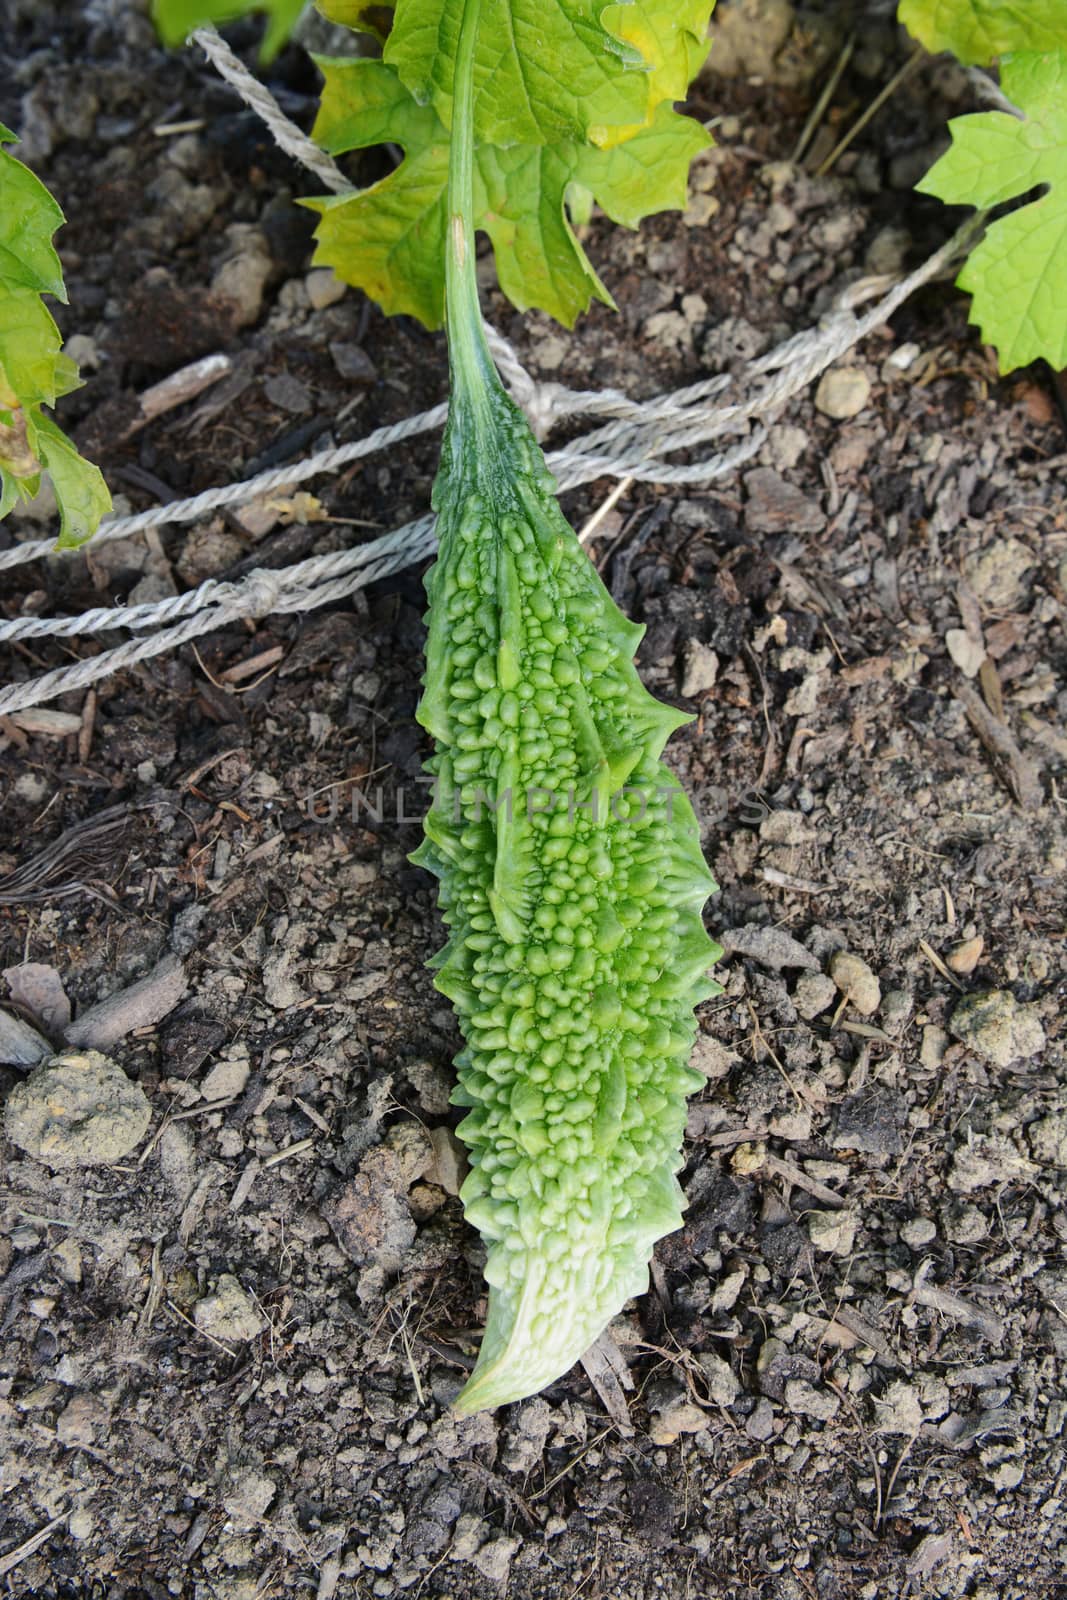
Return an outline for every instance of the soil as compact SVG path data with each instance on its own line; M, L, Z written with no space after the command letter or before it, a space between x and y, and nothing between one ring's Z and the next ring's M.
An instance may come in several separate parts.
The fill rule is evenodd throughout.
M406 858L420 837L422 574L408 570L324 611L231 628L53 704L79 731L0 724L0 949L10 1011L60 1045L66 1014L110 1018L107 1049L152 1107L148 1137L113 1165L55 1171L6 1144L0 1234L3 1592L82 1600L253 1600L257 1596L687 1597L870 1600L896 1595L1041 1600L1066 1596L1067 1124L1059 1011L1064 905L1064 419L1044 368L1001 379L947 282L917 297L843 363L858 413L834 419L807 397L775 421L759 460L708 492L632 487L601 523L591 551L621 604L648 628L638 661L649 687L695 714L666 755L693 796L719 885L706 920L725 945L722 996L702 1006L697 1057L709 1084L692 1102L683 1170L687 1224L657 1248L649 1293L629 1305L589 1361L528 1403L458 1422L448 1406L473 1362L485 1308L478 1237L463 1223L449 1092L458 1031L424 964L442 940L431 881ZM27 134L26 157L59 197L70 305L56 310L89 379L60 412L131 508L237 479L435 402L447 392L443 342L407 319L386 320L356 292L315 310L308 299L311 187L192 50L166 56L135 9L97 0L83 7L9 3L0 75L0 119ZM694 207L627 233L594 219L587 247L616 300L567 331L485 294L490 313L538 376L650 394L724 367L815 321L849 280L920 260L953 220L908 191L970 87L944 62L923 65L825 178L811 170L901 61L908 44L873 19L804 166L789 159L840 36L819 17L759 80L705 77L693 109L720 122L718 150L698 166ZM370 537L425 511L437 443L431 437L310 486L329 521L261 509L16 569L2 595L5 616L148 598ZM139 393L178 366L219 348L234 360L230 379L120 442ZM292 117L310 125L316 74L295 46L267 74ZM7 648L4 679L20 681L95 648L81 639ZM579 526L612 489L606 480L565 498ZM11 517L0 538L40 537L49 521ZM186 979L163 1000L158 963ZM229 33L253 61L255 25ZM28 1067L0 1067L5 1097Z

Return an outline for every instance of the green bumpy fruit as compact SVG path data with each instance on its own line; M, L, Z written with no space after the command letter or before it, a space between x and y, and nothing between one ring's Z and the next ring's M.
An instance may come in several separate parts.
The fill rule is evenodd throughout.
M632 660L643 631L616 608L556 503L554 482L524 419L500 388L485 396L481 427L453 415L437 483L439 558L426 579L430 605L425 688L417 716L435 740L435 795L415 861L436 873L450 941L436 959L436 987L454 1002L465 1038L453 1101L470 1109L457 1131L470 1149L471 1169L461 1194L467 1217L487 1241L488 1320L477 1365L455 1406L465 1414L533 1395L573 1366L629 1297L645 1291L653 1243L680 1225L683 1197L677 1178L688 1096L705 1082L687 1063L696 1031L693 1007L719 990L706 973L720 952L704 931L700 909L715 885L701 854L697 822L684 792L659 758L669 734L691 718L657 701L641 684Z

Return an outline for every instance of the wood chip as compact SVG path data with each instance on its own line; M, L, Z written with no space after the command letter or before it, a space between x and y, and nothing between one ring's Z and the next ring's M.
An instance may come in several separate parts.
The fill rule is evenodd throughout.
M1041 805L1042 795L1037 770L1032 762L1023 755L1006 725L992 713L969 685L961 684L956 688L956 698L965 711L981 742L991 757L994 769L1024 811L1036 810Z
M635 1431L631 1420L624 1390L633 1390L633 1378L622 1354L606 1330L585 1353L581 1359L581 1364L606 1411L623 1437L632 1437Z
M182 963L175 955L168 954L145 977L124 990L92 1006L63 1031L67 1043L106 1051L137 1029L149 1027L159 1022L175 1008L188 992L188 983Z
M1000 1344L1005 1337L1007 1325L1005 1320L950 1291L925 1283L917 1283L912 1293L912 1299L920 1305L938 1311L952 1320L960 1322L977 1330L993 1343Z
M16 711L9 714L9 720L24 733L34 736L60 739L78 733L82 724L82 718L75 714L43 708L33 708L22 711Z

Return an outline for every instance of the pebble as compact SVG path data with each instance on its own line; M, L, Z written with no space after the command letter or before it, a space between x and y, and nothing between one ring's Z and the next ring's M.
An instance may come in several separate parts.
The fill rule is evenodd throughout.
M748 1436L758 1442L766 1442L774 1433L774 1413L770 1400L761 1396L745 1425L745 1431Z
M875 1401L878 1433L916 1434L924 1421L922 1402L917 1389L902 1380L896 1380L888 1386L883 1396Z
M982 1211L974 1204L962 1204L958 1202L947 1209L944 1218L944 1231L949 1241L957 1244L970 1245L981 1242L989 1234L989 1221Z
M948 630L945 635L945 643L952 660L966 678L973 679L978 673L986 656L985 646L964 629L954 628Z
M805 972L798 981L793 994L794 1004L799 1015L806 1020L810 1020L824 1012L834 1003L837 993L836 985L830 977L821 972Z
M513 1535L501 1534L481 1545L472 1558L472 1563L487 1580L499 1586L504 1586L508 1577L510 1564L520 1547L520 1539Z
M839 990L846 995L853 1008L863 1016L869 1016L877 1011L881 1001L881 990L879 981L867 963L860 957L845 951L836 951L829 962L829 974Z
M238 1471L232 1476L223 1494L223 1505L228 1517L240 1528L247 1528L261 1519L269 1508L276 1494L276 1486L272 1479L258 1469L250 1467Z
M291 415L305 415L312 409L312 400L308 387L301 380L286 372L280 372L267 379L264 384L264 394L271 404Z
M869 403L871 389L870 380L862 369L854 367L840 367L831 369L822 375L817 388L814 402L816 409L824 415L836 420L843 420L857 416Z
M194 1320L198 1329L213 1338L226 1342L245 1342L257 1337L266 1326L265 1319L235 1277L230 1274L223 1274L219 1278L214 1292L200 1299L194 1307Z
M1056 1111L1029 1125L1026 1131L1028 1143L1035 1160L1054 1167L1067 1168L1067 1112Z
M229 253L212 278L212 292L220 298L229 301L234 309L234 322L237 327L246 327L255 322L261 313L265 286L272 270L272 263L268 241L259 228L251 224L235 223L226 229Z
M348 286L329 268L314 268L307 273L304 282L309 304L315 310L322 310L338 302L345 295Z
M373 362L359 344L343 341L334 341L329 344L329 352L336 370L343 379L356 384L371 385L377 381L378 373Z
M923 1027L920 1049L920 1064L928 1071L938 1070L949 1043L949 1037L945 1030L935 1025L931 1024Z
M917 1217L908 1221L901 1229L901 1240L912 1249L918 1249L930 1243L936 1238L937 1232L936 1225L929 1218Z
M236 1056L218 1061L207 1074L200 1086L202 1096L207 1101L230 1099L241 1093L248 1082L251 1068L247 1053L244 1057Z
M848 1256L853 1250L857 1228L857 1219L847 1211L813 1209L806 1214L808 1233L814 1249L822 1253L838 1256Z
M0 1063L20 1067L32 1066L49 1056L52 1048L47 1039L28 1023L11 1013L0 1010Z
M953 946L946 955L945 964L950 970L959 975L967 975L974 971L982 954L985 940L980 935L962 941Z
M786 1380L784 1394L785 1404L789 1410L822 1421L831 1421L836 1415L841 1404L835 1395L801 1378L795 1378Z
M1015 538L1008 538L994 542L964 562L963 575L976 596L989 607L998 610L1009 610L1025 601L1026 591L1022 580L1026 572L1035 566L1035 557L1027 546Z
M886 992L882 1000L881 1016L883 1026L888 1033L895 1036L904 1030L911 1016L913 1001L910 992L900 989L894 989Z
M820 532L825 525L826 517L820 507L771 468L759 467L745 474L744 484L748 499L744 511L746 531L757 533L772 534L785 532L799 534Z
M994 990L967 996L956 1006L949 1023L951 1033L979 1055L994 1065L1005 1067L1017 1060L1033 1056L1045 1046L1045 1035L1034 1006L1018 1003L1011 991Z
M692 638L685 641L683 656L683 669L681 691L683 697L694 698L710 690L717 680L719 669L719 659L716 652L699 640Z
M697 1359L707 1382L711 1399L717 1404L724 1407L733 1404L741 1391L741 1385L729 1362L714 1352L705 1352L698 1355Z
M129 1154L142 1140L151 1119L151 1109L145 1094L113 1061L94 1050L65 1052L39 1065L10 1093L5 1110L4 1124L7 1137L26 1153L55 1170L112 1163Z

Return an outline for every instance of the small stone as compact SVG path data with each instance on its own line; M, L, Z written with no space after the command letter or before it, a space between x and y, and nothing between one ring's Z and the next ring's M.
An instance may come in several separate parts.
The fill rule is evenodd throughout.
M233 308L234 322L237 327L245 327L255 322L261 314L264 290L272 269L272 263L267 239L257 226L236 222L226 229L229 254L213 276L212 291L214 295L229 302Z
M935 1025L926 1025L923 1029L920 1050L920 1063L928 1071L938 1070L949 1043L949 1037L945 1030Z
M685 642L683 654L683 669L681 691L684 698L695 698L710 690L716 682L719 669L719 659L715 651L697 639L691 638Z
M228 1517L240 1528L247 1528L255 1524L265 1515L276 1494L276 1486L269 1476L255 1468L244 1468L233 1474L223 1492L223 1505Z
M985 646L964 629L954 628L947 631L945 635L945 642L951 659L967 679L972 679L977 675L986 656Z
M1067 1112L1057 1111L1029 1125L1025 1131L1033 1157L1039 1162L1048 1166L1067 1168Z
M784 1394L785 1404L790 1411L811 1417L820 1421L830 1421L836 1416L840 1405L837 1396L801 1378L786 1380Z
M210 1070L200 1086L204 1101L227 1100L232 1099L242 1092L248 1081L251 1069L249 1060L246 1054L224 1058L216 1063Z
M28 1023L12 1013L0 1010L0 1064L23 1067L32 1066L51 1055L52 1048L47 1039Z
M378 375L377 369L371 359L361 347L355 343L340 341L332 341L328 348L335 367L340 377L352 383L368 386L376 383Z
M4 1124L7 1137L23 1151L55 1170L112 1163L129 1154L140 1142L151 1120L151 1108L143 1091L112 1061L95 1050L65 1052L41 1064L11 1091L5 1110Z
M895 1036L902 1032L910 1019L913 1003L912 995L908 991L900 989L886 991L882 999L881 1014L882 1025L890 1035Z
M830 958L829 973L837 987L846 997L855 1010L862 1016L869 1016L877 1011L881 1001L881 990L879 981L867 963L860 957L845 951L838 951Z
M682 1433L700 1433L710 1425L712 1418L709 1412L694 1404L689 1398L687 1390L672 1378L667 1377L652 1382L645 1394L651 1415L649 1437L654 1445L663 1447L674 1443Z
M807 1109L793 1108L771 1116L769 1123L769 1131L773 1136L792 1142L804 1142L812 1137L812 1114Z
M1005 1067L1017 1060L1034 1055L1045 1046L1045 1035L1034 1006L1018 1003L1010 991L995 990L966 996L956 1007L948 1024L953 1035L985 1059L997 1066Z
M807 1213L807 1224L809 1237L813 1246L817 1251L838 1256L848 1256L853 1250L857 1228L857 1220L850 1212L842 1211L813 1209Z
M1010 1491L1018 1487L1023 1480L1025 1473L1024 1467L1020 1462L1012 1461L998 1464L989 1476L989 1480L994 1489L998 1492Z
M896 1380L889 1385L882 1397L874 1399L877 1432L911 1435L917 1433L924 1420L923 1406L917 1389L902 1380Z
M964 562L963 575L976 596L989 607L996 610L1010 610L1025 602L1026 592L1022 580L1025 573L1036 565L1035 556L1027 546L1014 537L996 541Z
M799 1015L806 1020L810 1020L827 1010L835 1001L837 994L836 985L830 977L821 972L805 972L798 981L793 993L794 1004Z
M72 1397L57 1420L56 1429L56 1438L59 1443L68 1446L91 1446L99 1429L105 1426L108 1420L108 1410L95 1395L82 1392Z
M72 1538L80 1542L90 1537L95 1527L95 1519L88 1507L83 1506L75 1509L67 1519L67 1531Z
M511 1563L520 1546L520 1539L513 1535L502 1534L481 1545L473 1557L472 1564L490 1582L503 1586L507 1580Z
M839 421L857 416L869 403L871 387L869 378L862 369L854 367L831 368L824 373L817 387L814 402L816 409L826 416Z
M315 310L321 310L338 302L347 293L347 285L329 268L316 268L308 272L305 278L305 288L310 306Z
M258 1336L266 1326L266 1321L235 1277L230 1274L222 1274L219 1278L214 1292L198 1301L194 1308L194 1321L201 1332L224 1342L246 1342Z
M930 1243L936 1238L937 1230L933 1221L927 1218L917 1217L908 1221L901 1229L901 1240L912 1249L918 1249Z
M761 1397L745 1424L745 1431L748 1436L758 1442L766 1442L774 1433L774 1414L772 1405L768 1399Z
M748 498L744 511L745 525L748 532L771 534L787 532L799 534L820 532L827 520L820 507L772 469L761 467L747 473L743 479Z
M1034 1163L1019 1154L1010 1140L1002 1136L970 1133L966 1141L955 1150L947 1179L948 1187L956 1193L967 1194L1009 1182L1030 1181L1039 1171Z
M962 941L951 948L945 956L945 964L950 970L959 975L968 975L974 971L982 954L985 940L980 935Z
M944 1217L944 1228L946 1236L952 1243L971 1245L981 1242L989 1234L989 1221L983 1212L973 1204L963 1204L956 1202L946 1210Z
M264 394L271 404L291 415L304 415L311 410L312 403L311 396L306 384L287 372L280 372L269 377L264 384Z
M713 1352L703 1352L696 1358L703 1371L712 1401L722 1407L731 1406L741 1391L741 1385L728 1361Z

